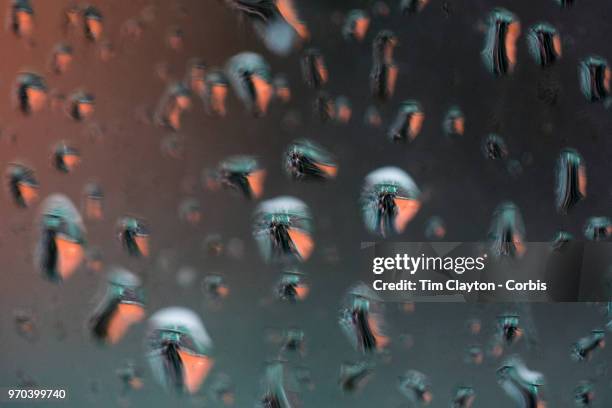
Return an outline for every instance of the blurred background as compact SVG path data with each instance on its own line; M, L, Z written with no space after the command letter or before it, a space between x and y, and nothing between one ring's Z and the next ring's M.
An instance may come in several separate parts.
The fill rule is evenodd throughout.
M392 341L389 356L378 363L370 382L355 394L344 394L337 383L341 363L360 360L336 322L344 294L354 282L371 279L359 245L374 238L363 227L358 200L365 175L379 167L393 164L409 172L423 192L423 208L397 241L423 241L429 217L443 217L449 241L477 241L485 239L495 207L509 199L521 209L529 241L548 241L561 229L580 237L588 216L612 216L611 115L601 104L589 104L579 91L577 61L593 53L608 57L612 4L602 1L579 2L566 10L553 1L432 1L418 15L400 15L397 1L389 0L390 15L374 17L364 43L346 42L341 33L343 18L352 7L372 11L373 1L309 1L295 2L312 35L309 44L322 50L331 78L325 89L333 97L345 95L352 103L352 117L348 124L322 123L312 114L315 92L304 85L299 66L300 49L283 58L269 52L254 33L251 24L221 1L90 1L102 12L105 42L92 43L65 25L65 11L81 2L31 0L35 12L33 37L20 39L7 29L0 36L0 164L21 160L36 171L42 198L59 191L80 207L86 182L97 181L104 190L104 221L86 222L88 246L98 251L105 266L122 265L142 277L147 295L147 313L172 305L189 307L200 315L215 345L215 366L202 390L193 399L166 394L153 380L144 356L145 323L132 327L120 344L105 348L92 340L86 325L105 288L105 273L82 266L72 278L59 285L46 281L33 264L37 207L17 209L6 188L0 202L0 257L2 261L0 291L0 387L66 388L68 401L43 403L48 406L100 407L119 406L217 406L213 384L224 374L232 380L236 407L253 406L262 394L261 380L266 362L279 356L278 334L293 326L305 332L306 353L292 362L308 371L314 387L304 385L300 395L305 407L401 407L408 403L397 389L398 376L412 368L426 373L432 383L433 407L448 406L454 387L466 383L477 391L475 406L515 407L496 382L495 373L502 359L487 354L481 366L465 364L465 351L475 342L487 350L500 313L518 311L532 325L528 339L505 353L520 353L529 367L545 374L544 395L549 407L573 407L573 389L581 380L595 383L595 407L608 407L612 401L609 348L596 352L591 361L576 363L570 359L571 344L605 323L601 305L579 304L490 305L418 304L410 314L396 304L387 305L388 331ZM208 191L202 187L202 172L234 153L256 155L267 172L264 198L293 194L308 204L314 217L316 249L311 259L300 267L311 284L310 297L295 306L278 301L272 292L281 269L263 263L252 238L252 215L256 204L224 191ZM223 67L231 56L246 50L262 54L274 72L287 75L293 96L289 105L274 102L265 118L253 118L231 91L228 97L228 115L222 119L207 116L198 97L176 133L155 126L150 119L168 85L184 78L191 58L202 58L209 67ZM497 80L487 73L480 58L486 16L494 6L505 6L519 16L523 29L545 19L560 31L564 56L554 67L543 71L529 57L524 37L519 38L518 63L513 75ZM60 107L25 116L12 106L13 83L21 70L43 74L53 95L68 95L81 88L95 95L95 113L89 121L74 123ZM364 126L363 116L371 100L368 78L372 63L371 41L380 29L392 29L400 39L394 58L400 69L394 98L379 107L384 124L379 128ZM338 158L339 176L328 183L298 183L283 173L281 158L286 146L296 138L309 138L323 145ZM588 171L588 198L567 215L557 215L554 205L554 167L561 148L573 147L583 155ZM427 115L421 133L411 145L391 144L385 132L402 100L418 99ZM128 213L145 219L151 231L151 257L133 260L124 252L116 236L115 221ZM62 139L79 149L83 161L73 173L61 174L52 165L53 146ZM448 141L441 129L442 118L451 105L459 105L466 116L466 133L460 140ZM486 160L481 150L482 139L492 131L503 136L510 152L505 161ZM221 304L211 303L201 285L205 275L223 274L231 293ZM53 47L63 41L74 49L73 64L63 76L48 69ZM116 372L130 361L142 370L144 388L124 393ZM189 196L201 202L202 220L197 226L180 221L179 206ZM15 315L30 315L36 331L28 337L16 330ZM483 332L474 337L466 327L472 317L482 320ZM168 141L176 141L181 153L178 159L164 152ZM169 46L169 37L179 29L183 44L178 50ZM0 16L9 19L12 1L3 0ZM216 256L210 251L211 242L218 242L226 249ZM139 21L142 34L134 37L127 28Z

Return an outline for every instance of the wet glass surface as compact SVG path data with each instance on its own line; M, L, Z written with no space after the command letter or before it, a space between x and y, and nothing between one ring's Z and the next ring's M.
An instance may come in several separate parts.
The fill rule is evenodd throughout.
M426 375L433 407L449 406L461 386L475 390L474 406L517 407L495 377L506 359L517 353L528 368L544 376L538 395L551 407L573 407L578 386L588 381L594 407L607 407L612 399L611 348L598 348L579 362L572 358L576 343L602 328L609 337L612 311L601 304L536 304L519 307L525 337L497 349L500 316L517 311L508 305L385 304L385 332L390 345L367 360L350 345L337 320L346 292L358 282L372 280L359 244L374 239L364 224L360 202L365 176L379 168L393 165L407 172L419 185L421 208L397 239L418 242L432 237L432 217L443 219L444 241L486 241L494 211L501 202L512 201L519 209L526 239L547 242L561 229L578 238L611 236L592 219L609 220L612 201L611 118L604 99L591 104L589 96L605 94L605 69L591 88L581 87L578 68L592 54L609 59L610 3L578 1L569 9L552 0L533 2L473 0L431 1L416 12L400 12L400 1L296 1L299 19L307 24L307 31L285 11L285 24L261 28L221 1L91 1L92 9L80 2L30 0L35 18L30 22L27 9L14 25L12 2L1 3L0 16L10 22L0 36L0 161L4 176L12 163L22 164L36 180L25 179L19 188L28 205L19 205L7 181L0 201L0 344L0 387L65 388L67 403L49 402L48 406L101 407L254 406L268 389L286 389L306 407L402 407L409 402L398 389L401 377L411 369ZM314 251L298 269L307 285L307 295L293 303L278 294L287 265L266 263L253 236L253 215L261 201L207 185L207 170L235 155L253 156L266 172L262 200L291 195L304 202L312 214ZM157 384L146 357L147 318L160 309L174 306L189 308L199 316L214 345L214 364L202 387L192 396L177 396ZM45 279L34 261L41 228L37 218L44 199L55 193L65 195L83 215L87 245L79 268L60 284ZM499 79L489 73L481 58L489 13L499 5L518 15L524 31L545 19L562 38L563 56L545 69L533 59L524 34L517 40L517 62L511 73ZM141 278L147 314L142 322L131 325L117 344L104 346L92 339L88 321L107 289L108 271L117 264ZM333 156L338 175L322 183L297 182L286 175L286 147L300 139L313 140ZM228 78L217 74L210 82L221 87L200 88L193 74L194 58L203 60L207 74L223 71L231 57L243 52L256 52L269 64L271 77L263 80L252 74L243 98L236 95ZM588 168L588 195L565 214L557 212L558 157L564 148L575 148ZM398 72L393 93L377 99L372 90L373 40L381 30L390 30L399 38L391 59ZM403 100L417 100L427 116L412 143L392 143L388 134ZM146 256L131 256L119 234L118 219L146 220ZM304 81L302 62L303 50L314 47L324 56L325 76L321 89L312 89ZM269 332L284 333L297 328L304 334L304 352L292 353L278 375L280 343L267 339ZM357 7L371 16L363 42L346 37L344 16ZM507 155L499 160L487 160L481 145L489 133L503 136ZM444 124L451 106L460 106L462 132L449 132ZM368 380L344 391L348 369L364 370ZM288 103L271 93L278 73L291 91ZM90 217L86 198L98 199L103 191L103 210ZM20 90L24 72L43 77ZM79 155L63 153L58 167L57 148L63 142ZM288 41L272 41L287 30L295 32ZM216 104L226 91L224 116ZM350 110L347 121L339 112L343 106ZM182 81L185 88L168 95ZM286 375L286 388L277 384Z

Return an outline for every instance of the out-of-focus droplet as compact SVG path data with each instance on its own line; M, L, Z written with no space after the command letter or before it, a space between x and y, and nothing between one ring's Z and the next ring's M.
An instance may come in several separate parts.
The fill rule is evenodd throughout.
M556 171L556 206L558 211L563 214L567 213L570 210L579 202L586 198L587 192L587 181L586 166L582 157L575 149L564 149L561 153L557 162Z
M471 408L473 404L476 397L476 394L473 388L468 386L458 386L455 391L451 401L450 408Z
M608 301L606 305L606 320L607 318L606 328L608 332L612 332L612 301Z
M101 272L104 267L103 255L100 248L91 246L87 248L86 255L86 264L87 268L95 272Z
M246 107L254 116L259 117L264 116L267 112L269 104L273 96L274 88L273 90L270 68L268 64L261 55L251 52L244 52L235 55L227 61L225 72L236 94Z
M355 350L365 353L380 352L386 348L390 343L390 339L385 333L383 314L382 310L383 306L381 301L375 293L365 283L360 283L350 288L344 300L339 319L339 324L345 335Z
M572 358L576 361L589 361L593 356L593 354L596 350L605 348L605 331L597 329L592 331L589 335L581 338L572 346L571 354Z
M502 76L513 72L517 59L517 52L516 43L521 31L521 25L517 17L508 10L500 8L495 8L488 17L488 27L486 33L485 45L481 55L486 68L495 76Z
M553 238L551 242L551 248L555 251L563 251L570 242L574 241L574 237L571 233L564 231L558 231Z
M184 31L179 27L171 27L168 32L166 39L166 43L169 48L175 51L181 51L184 45Z
M148 257L150 252L149 231L144 222L133 217L126 216L119 219L117 223L117 235L122 245L129 255L136 257Z
M47 105L48 89L46 83L43 77L33 72L22 72L17 77L13 90L13 98L15 105L23 114L28 115L41 111Z
M143 21L137 18L130 18L123 23L121 27L121 38L131 41L137 41L141 38L144 31L144 25Z
M593 402L595 398L594 385L589 381L583 381L578 384L574 390L574 400L576 408L589 408L593 406Z
M530 370L522 361L519 357L514 356L507 359L501 367L497 371L497 380L500 386L519 408L542 408L545 406L540 393L540 388L544 383L544 378L542 374L538 372Z
M382 101L386 101L393 96L399 70L393 59L394 50L398 43L398 38L394 33L388 30L383 30L378 33L373 42L373 65L370 74L370 86L372 95L376 98Z
M20 163L9 163L6 172L6 178L8 190L16 205L22 208L30 207L33 203L37 201L39 193L39 185L35 174L33 170L25 165Z
M388 5L385 1L379 0L380 1L375 1L372 6L372 12L375 16L382 17L388 17L391 13L390 7Z
M595 216L589 218L586 223L584 227L584 234L585 238L591 241L604 241L609 240L612 235L612 221L609 217L601 216Z
M373 363L368 361L359 361L354 363L350 362L343 363L340 368L339 379L338 381L342 390L347 393L352 393L363 389L373 375L374 367Z
M222 117L226 115L226 107L225 103L228 91L229 83L223 72L218 69L211 69L209 73L207 73L205 81L205 88L202 96L205 110L207 114Z
M188 289L193 288L198 275L198 271L194 267L187 265L180 267L176 273L176 282L178 286L183 289Z
M368 126L375 128L381 127L382 123L382 118L379 111L378 110L374 105L369 105L365 112L364 119L364 123Z
M282 335L281 354L297 354L301 356L305 355L305 334L303 330L298 328L292 328L284 331Z
M288 110L283 116L281 120L281 128L285 131L294 131L302 125L303 121L301 113L295 110Z
M481 365L483 363L484 359L484 353L482 347L481 347L477 345L473 345L469 347L468 347L465 359L466 363L477 365Z
M347 97L341 96L337 97L335 102L336 108L336 121L341 124L345 124L349 122L351 118L352 114L352 109L351 104Z
M211 380L210 391L212 400L227 407L233 406L235 402L235 398L234 387L229 376L225 374L220 374Z
M179 218L183 221L193 225L200 223L202 216L202 212L200 203L197 199L193 198L185 198L181 203L179 207Z
M325 61L320 51L315 48L309 48L303 52L301 59L301 70L304 81L309 87L318 89L325 85L329 79L329 75Z
M407 301L403 301L399 302L398 307L401 312L406 314L410 314L415 312L416 308L416 303L412 301L406 300Z
M482 323L480 319L476 318L469 318L467 322L467 327L469 331L472 335L476 335L480 333L482 329Z
M286 76L282 74L278 74L273 78L274 94L276 99L284 103L288 103L291 99L291 91L290 87L289 82Z
M425 235L428 240L440 240L445 238L446 234L446 227L444 222L442 218L437 216L433 216L428 220L426 224Z
M307 25L300 18L298 12L293 0L279 0L268 2L258 2L238 0L227 0L226 3L235 10L249 18L252 22L256 33L261 39L269 50L281 56L286 56L297 46L302 42L308 39L310 35Z
M262 168L256 158L252 156L246 156L231 156L222 161L217 167L209 182L220 184L225 189L236 191L248 199L259 199L263 194L266 175L266 170Z
M424 7L428 4L429 0L400 0L400 11L402 15L409 14L409 15L418 13L422 11Z
M261 254L266 262L277 261L306 261L311 255L314 248L313 225L311 214L307 205L297 198L285 196L263 201L255 210L253 233Z
M429 381L426 375L416 370L409 370L399 378L399 391L415 406L429 405L433 399L433 395L430 389Z
M490 248L495 256L507 256L519 258L523 256L526 251L525 240L525 229L523 219L519 209L513 202L504 202L497 207L494 213L489 233Z
M219 234L209 234L204 241L203 246L206 251L207 255L214 257L218 257L224 254L225 249L224 244L222 238Z
M291 374L285 362L281 361L273 361L267 364L262 382L262 386L263 390L262 395L257 406L263 408L274 407L287 408L301 405L298 392L299 391L298 384L295 377Z
M96 53L99 59L103 62L107 62L114 58L116 54L115 48L112 42L108 40L101 40L97 45L96 49Z
M484 140L482 146L482 150L484 155L486 159L494 160L505 159L508 154L508 149L506 144L502 137L496 134L490 133Z
M170 134L162 138L160 145L161 151L163 155L172 159L179 160L183 159L184 155L185 147L185 139L183 135L177 134Z
M513 344L523 337L524 330L519 325L520 321L520 317L515 314L505 314L498 317L497 328L497 334L498 340L508 346Z
M407 100L402 103L399 108L395 119L389 129L388 134L389 138L393 141L410 142L414 141L421 131L425 118L425 114L419 102L412 100Z
M8 16L8 27L16 36L28 39L31 38L34 30L34 10L31 4L30 0L12 0Z
M174 83L167 88L159 103L159 104L155 113L155 122L160 126L176 131L180 130L182 113L189 110L192 104L191 97L191 93L187 87L182 83Z
M50 104L51 110L54 112L64 111L66 104L66 97L63 93L56 89L52 89L49 94Z
M559 101L562 88L560 82L551 74L547 74L537 83L536 88L537 96L538 100L550 107L553 107L557 105ZM541 132L546 135L551 135L554 128L553 123L549 121L546 121L541 124Z
M219 274L210 274L205 276L202 282L202 288L204 295L214 302L224 299L230 294L230 289L223 276Z
M84 34L86 39L94 42L101 40L104 29L103 17L100 11L96 7L92 6L87 6L83 11Z
M403 232L407 225L418 212L421 206L420 191L413 179L404 171L395 167L383 167L372 172L366 177L361 196L361 206L365 225L370 232L385 237Z
M63 17L63 28L65 32L75 31L76 29L80 29L81 25L80 23L81 19L80 10L79 6L72 4L64 8Z
M337 176L338 168L337 162L333 156L321 146L309 140L303 139L296 141L289 145L284 155L284 168L286 172L292 179L299 180L323 180L332 179Z
M34 9L31 4L30 0L12 0L7 20L9 29L18 37L29 39L31 38L34 32Z
M275 294L278 299L293 303L305 300L311 290L304 274L296 269L287 269L282 274L275 287Z
M311 369L308 367L300 365L295 367L294 372L295 378L298 384L301 389L305 389L309 391L313 391L316 385L313 379Z
M546 67L552 65L561 57L562 53L561 39L559 34L555 28L551 25L546 23L539 23L530 27L527 36L527 40L530 54L536 63L542 67Z
M109 273L105 294L90 319L89 324L93 337L99 341L108 344L116 344L123 338L131 326L143 320L145 315L144 296L141 279L130 271L120 267L113 267Z
M106 138L109 132L109 127L105 125L98 122L92 122L87 124L84 128L82 132L83 136L87 139L88 142L99 143L103 142ZM114 126L111 127L114 128Z
M317 94L314 100L313 107L313 113L315 118L322 123L326 123L335 119L336 117L336 108L334 100L330 96L327 92L321 91L317 93Z
M53 49L51 56L50 63L50 67L51 71L58 75L63 74L67 72L72 62L73 58L73 49L69 44L61 43L56 45Z
M57 144L54 149L53 153L52 162L55 168L61 172L65 173L69 173L75 170L79 166L81 162L81 158L80 153L76 148L63 141Z
M348 13L346 18L342 29L342 33L345 39L350 40L354 40L360 42L364 39L367 33L370 23L370 18L368 14L363 10L358 9L354 9Z
M129 390L140 390L144 385L143 374L138 366L132 361L128 361L125 365L120 368L116 370L116 374L121 382L122 386L122 394L126 394Z
M26 388L33 388L37 387L38 384L36 380L31 376L19 368L16 373L16 378L17 376L18 381L17 383L19 387Z
M76 121L83 121L89 119L93 114L95 110L95 98L93 94L82 91L75 91L67 101L66 107L66 111L70 118Z
M523 166L519 160L515 159L509 159L506 163L506 169L510 176L514 178L518 177L522 174L523 170Z
M39 234L35 254L35 264L45 277L52 281L61 281L70 277L82 263L85 253L85 228L80 214L69 198L60 194L52 194L41 203L40 214L38 218Z
M104 193L101 186L98 183L90 182L85 185L83 192L83 211L87 219L92 220L102 220L104 216L104 208L103 204L104 200Z
M372 53L373 59L375 63L389 63L393 62L393 59L395 48L399 43L398 37L391 31L387 30L381 30L376 36L372 44Z
M157 62L154 66L154 72L156 77L162 81L165 82L169 81L170 78L172 74L172 71L167 61L161 61Z
M239 260L243 258L245 253L245 245L243 240L239 238L235 237L228 240L227 246L227 253L229 257L235 260Z
M450 137L454 137L463 136L465 129L465 118L462 112L459 107L453 106L448 111L446 115L442 124L442 127L445 134Z
M612 75L608 62L604 58L597 56L590 56L580 62L578 67L579 75L580 87L583 94L588 101L595 102L607 101L609 99Z
M169 307L158 311L150 317L146 343L147 349L147 359L157 382L167 390L182 394L194 394L198 392L214 364L212 353L213 343L199 317L191 310L179 307Z
M189 88L193 94L202 96L205 92L206 82L207 68L206 64L203 59L199 58L195 58L189 61L185 81L185 83L188 84Z
M34 341L38 339L39 332L38 329L37 324L33 316L30 312L23 310L16 310L13 317L16 331L19 336L29 341Z

